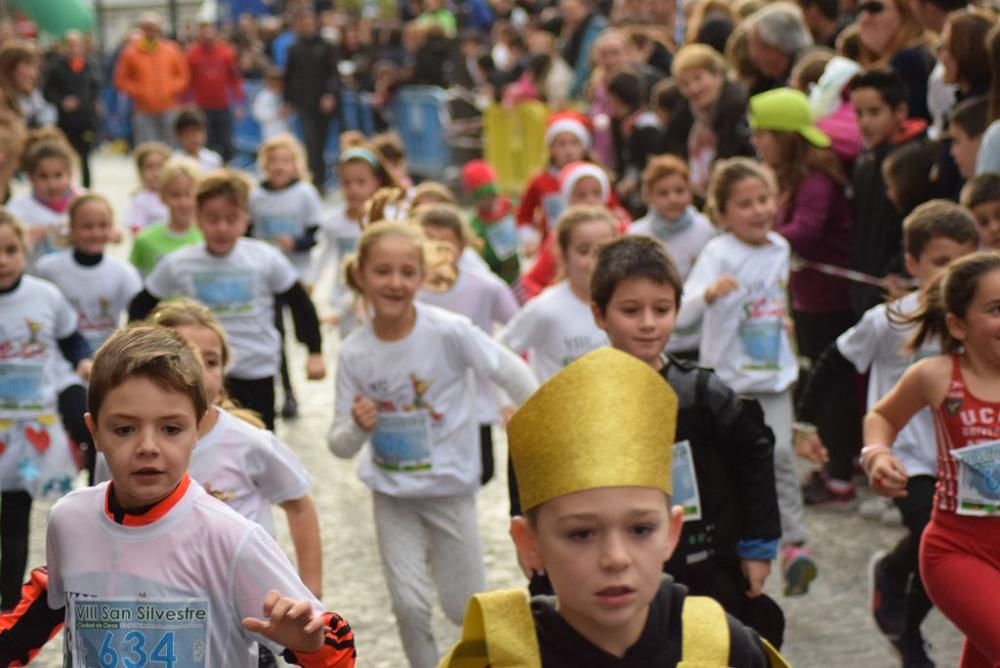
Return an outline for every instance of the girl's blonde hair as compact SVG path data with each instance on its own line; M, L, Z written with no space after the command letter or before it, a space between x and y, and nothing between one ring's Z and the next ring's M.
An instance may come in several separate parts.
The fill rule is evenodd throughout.
M713 74L725 76L727 72L727 64L724 56L711 47L704 44L689 44L680 49L674 57L671 68L671 75L675 77L690 70L701 69Z
M605 222L617 235L618 229L617 220L606 208L597 206L577 205L568 207L558 218L555 227L559 248L564 256L568 254L572 241L573 232L581 225L592 222Z
M410 210L416 212L420 207L435 204L446 204L457 206L458 201L453 191L446 186L438 182L432 181L424 181L415 187L410 204Z
M296 137L289 133L282 133L265 140L258 148L257 161L261 171L266 173L266 167L269 153L278 148L285 148L291 152L297 173L297 177L303 181L312 183L312 176L307 164L305 151L303 146Z
M166 162L161 172L158 186L161 194L168 185L178 178L183 177L192 181L192 191L196 190L202 174L198 163L189 158L183 157L173 157Z
M707 190L708 194L705 211L716 225L721 225L721 217L724 213L733 190L738 183L748 178L755 178L765 183L772 193L776 193L776 182L772 171L766 166L748 158L736 157L717 161L712 171Z
M405 220L406 191L398 187L391 186L378 189L366 203L364 208L363 225L368 225L383 221L390 221Z
M114 215L114 211L110 202L104 195L93 192L89 192L75 198L71 204L68 211L69 227L72 228L77 215L81 207L92 202L97 202L105 207L113 224Z
M27 235L24 227L10 211L5 208L0 207L0 227L10 227L12 230L21 247L22 252L26 252L28 247L27 239Z
M363 290L357 280L357 274L369 259L372 249L380 240L388 238L401 238L411 241L418 252L422 269L425 263L425 238L420 227L406 222L386 221L379 221L365 227L359 240L356 252L347 256L343 262L344 281L356 294L363 295Z
M140 170L144 167L145 160L152 155L161 155L167 159L169 159L172 153L170 148L167 144L156 141L152 141L142 143L136 147L133 153L134 161L137 169Z
M429 204L422 207L415 215L415 221L421 228L436 227L450 230L456 237L463 247L467 245L470 234L461 216L461 212L456 206L445 204Z
M65 163L68 170L72 171L77 158L76 154L61 130L53 127L46 127L29 132L21 159L21 169L30 176L39 166L42 161L51 158L59 159Z

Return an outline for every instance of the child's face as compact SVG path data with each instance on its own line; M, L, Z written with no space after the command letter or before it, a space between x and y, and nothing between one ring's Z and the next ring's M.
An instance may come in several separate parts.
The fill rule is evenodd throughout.
M284 187L300 176L297 169L293 152L284 146L276 146L266 153L266 163L264 167L265 177L271 186L279 189Z
M441 225L425 224L423 227L425 237L431 241L442 242L449 244L453 249L456 259L462 254L464 247L461 239L456 235L452 229Z
M203 201L197 210L198 224L210 253L220 256L228 254L233 248L238 240L245 235L248 228L249 219L245 209L236 202L225 196L217 196Z
M113 231L113 226L111 213L106 205L99 201L91 200L76 208L76 214L70 222L69 239L73 248L81 252L89 254L98 254L103 252L105 247L110 241Z
M177 228L187 229L193 222L196 206L193 180L183 175L174 178L164 185L160 193L162 201L169 211L171 225Z
M953 123L949 126L949 135L952 140L950 152L963 178L970 179L975 173L975 165L980 146L982 135L972 138L960 127Z
M603 314L596 305L592 305L595 323L606 332L613 347L633 355L654 368L660 368L662 352L673 331L677 312L676 292L673 286L654 282L646 278L629 278L618 282Z
M972 244L964 244L947 237L934 237L926 244L918 259L908 254L905 258L907 270L915 277L921 286L927 285L932 281L954 260L976 251L976 246Z
M576 182L571 190L568 204L571 206L579 205L602 206L605 204L605 197L601 183L596 178L587 176L580 179Z
M971 209L977 222L981 249L1000 250L1000 199L981 203Z
M159 153L151 153L146 156L140 169L140 175L143 185L146 190L157 190L163 165L168 157Z
M775 198L770 186L757 177L747 177L737 182L732 188L720 217L724 227L745 243L752 245L763 245L775 221L777 211Z
M222 392L224 372L223 363L223 345L215 331L210 328L199 325L186 325L173 328L176 332L196 349L200 355L203 367L203 378L209 405L216 405Z
M678 75L677 82L678 88L681 93L689 102L694 109L701 110L710 109L715 103L719 96L725 77L720 73L714 73L703 68L694 68L682 72Z
M646 204L661 217L670 221L677 220L692 203L692 194L688 181L679 174L671 174L656 181L644 193Z
M900 105L898 109L894 111L885 101L877 89L871 88L859 88L850 92L850 100L857 117L859 129L866 146L871 147L878 146L890 140L894 135L898 133L907 113L904 105Z
M560 168L572 162L583 160L585 152L584 146L576 135L569 132L561 132L554 137L549 147L549 151L552 164L556 167Z
M186 395L163 387L146 377L132 376L109 392L104 400L96 423L89 413L84 416L98 451L104 454L112 477L116 499L127 510L155 504L168 496L176 487L187 470L191 452L196 442L198 418L191 399Z
M40 160L35 169L29 176L33 193L43 200L54 200L65 195L71 184L71 174L69 165L66 160L56 157L51 157Z
M183 152L191 156L196 156L201 149L204 148L206 140L206 132L203 128L195 127L189 127L177 134L177 140Z
M612 644L621 652L638 640L646 621L648 607L659 590L663 565L669 558L680 534L682 518L680 508L670 510L664 492L655 489L634 487L612 487L582 491L558 497L540 506L533 526L519 518L511 528L521 560L535 570L544 570L550 578L557 597L559 614L576 630L603 649Z
M14 231L13 227L9 225L0 225L0 290L6 290L15 284L24 271L25 263L25 256L23 244Z
M567 278L575 294L588 294L590 280L596 259L597 250L603 243L615 238L615 231L611 225L605 221L598 220L579 224L572 231L569 247L565 252L560 248L560 257Z
M994 270L980 277L974 296L966 311L964 318L960 318L949 312L946 317L946 323L952 336L961 341L967 352L971 352L996 365L1000 365L1000 270Z
M423 284L425 276L421 251L411 239L395 236L388 236L378 240L370 248L363 264L357 268L359 285L363 288L364 295L372 305L377 318L389 322L401 321L410 315L416 293Z
M776 137L773 132L766 130L755 130L752 134L752 142L759 157L764 163L772 167L778 166L781 161L781 151Z
M379 186L378 180L370 165L360 161L350 161L341 165L340 172L340 181L343 194L348 210L359 211L370 197L375 193Z

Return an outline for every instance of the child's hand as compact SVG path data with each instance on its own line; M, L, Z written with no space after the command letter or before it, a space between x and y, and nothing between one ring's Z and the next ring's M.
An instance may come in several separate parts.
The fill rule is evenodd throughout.
M326 376L325 362L321 353L311 353L307 358L306 368L307 380L321 380Z
M705 290L704 297L705 301L710 304L738 289L739 285L736 279L732 275L725 274L719 278L717 282Z
M378 410L374 403L369 399L359 394L355 398L352 410L352 416L360 428L367 432L371 432L375 428L378 417Z
M872 489L880 495L892 498L903 497L907 495L906 489L908 478L908 474L905 468L898 458L887 451L875 454L869 467L869 482Z
M771 571L771 561L743 559L740 563L741 570L744 576L750 585L750 589L744 593L750 598L756 598L762 594L765 582Z
M323 643L323 628L324 620L322 616L314 614L308 601L291 599L283 596L276 590L272 590L266 596L262 606L263 619L249 617L242 620L242 626L248 631L259 634L292 651L311 652L319 650Z
M83 381L88 381L90 377L93 363L91 359L87 358L80 361L77 365L76 372Z
M817 432L806 433L802 432L796 432L794 439L794 448L797 455L814 463L822 466L826 464L829 458L827 450Z
M277 235L275 238L275 242L281 250L287 253L293 251L295 243L293 238L287 235Z

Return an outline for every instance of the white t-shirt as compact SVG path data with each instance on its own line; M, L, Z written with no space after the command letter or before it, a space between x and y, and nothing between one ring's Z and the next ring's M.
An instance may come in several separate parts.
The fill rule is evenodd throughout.
M130 264L106 254L98 264L91 266L84 266L75 261L72 250L65 250L39 259L36 271L38 276L55 284L78 313L78 329L94 351L119 327L131 301L142 289L142 280L137 270Z
M252 103L252 116L261 125L262 139L266 140L276 135L291 132L287 116L282 116L280 112L285 103L283 96L276 92L265 88L256 95Z
M700 362L713 370L736 393L781 393L797 379L798 367L785 326L790 250L786 239L771 231L764 246L750 246L728 232L711 240L698 258L685 284L684 299L677 320L678 327L687 327L700 320L703 334L700 345ZM708 306L704 300L704 292L725 274L733 276L740 287Z
M205 147L199 150L197 156L193 156L183 151L178 151L174 154L178 157L186 158L197 162L202 172L206 173L223 167L223 160L220 154Z
M321 225L322 212L320 199L316 190L310 183L298 181L281 190L272 190L261 187L255 188L251 193L249 201L249 212L253 226L253 235L257 238L273 243L276 237L284 235L297 239L303 235L307 227ZM300 274L304 275L308 267L310 256L310 251L293 251L287 254Z
M479 377L489 377L500 367L501 347L465 317L417 302L415 327L404 339L389 342L378 339L369 321L351 334L340 347L337 365L335 407L337 415L350 415L355 397L361 394L374 402L379 410L379 422L362 451L358 476L374 491L398 497L427 497L471 494L478 490L481 464L472 373Z
M36 228L43 228L47 229L47 235L40 241L32 245L27 256L27 271L32 274L39 258L67 247L68 225L68 212L60 213L55 211L41 203L32 194L27 194L12 199L6 206L7 210L24 226L28 232Z
M169 216L169 210L163 203L158 192L143 189L133 194L130 199L124 218L124 223L134 235L150 225L160 222L165 222Z
M567 280L547 289L523 307L498 336L500 341L519 354L527 354L529 363L539 382L543 383L575 359L609 343L606 333L596 326L589 304L582 301L573 293Z
M146 279L146 289L155 297L163 299L176 294L182 294L198 300L211 309L226 331L234 356L227 375L240 379L258 379L276 375L280 360L280 336L274 325L274 296L288 291L297 281L297 273L287 258L271 245L255 239L241 238L225 257L211 256L204 243L186 247L166 255Z
M49 514L46 551L48 571L48 605L53 608L66 607L65 644L71 666L96 666L103 659L133 660L140 666L143 654L155 663L160 656L164 665L257 667L257 642L280 654L283 648L242 628L241 620L247 616L261 617L264 598L272 588L293 599L309 601L316 614L323 613L322 604L308 591L275 541L260 527L208 495L201 486L189 483L174 505L154 522L139 526L124 526L115 522L106 511L108 483L74 491L55 504ZM175 665L165 659L173 656Z
M867 406L869 410L895 386L909 366L924 357L941 354L940 341L925 342L918 354L904 353L903 349L915 333L915 327L896 323L890 320L890 313L906 316L912 315L919 308L919 292L913 292L888 305L880 304L867 311L857 325L837 337L837 349L861 374L870 371L867 396ZM932 413L928 407L919 411L898 434L892 449L911 475L936 475L936 438Z
M458 265L459 271L463 273L471 272L475 272L495 277L489 266L481 255L470 247L466 246L459 258Z
M506 324L516 313L518 309L517 303L509 286L493 274L480 274L476 272L464 272L460 270L456 282L448 292L440 293L420 289L417 300L467 317L487 335L492 335L496 326ZM477 378L478 393L477 412L480 424L491 424L499 421L497 402L492 383L487 378Z
M320 241L319 246L306 272L305 282L315 285L328 265L333 267L333 284L327 300L338 318L341 337L344 338L360 324L354 314L354 292L346 285L343 275L343 262L347 255L355 252L362 231L361 222L348 216L345 207L341 206L334 210L322 220L317 235Z

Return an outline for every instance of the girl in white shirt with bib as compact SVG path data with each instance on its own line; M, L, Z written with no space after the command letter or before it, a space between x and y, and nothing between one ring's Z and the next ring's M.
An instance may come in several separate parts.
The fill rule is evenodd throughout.
M617 221L611 213L602 207L572 206L561 214L556 224L556 241L558 258L566 279L546 289L519 312L498 336L500 341L516 352L526 355L538 381L542 383L577 358L599 347L608 345L607 335L595 324L590 306L590 279L598 247L618 235Z
M431 627L431 591L433 582L448 618L460 624L468 596L486 587L474 498L481 480L474 375L494 381L519 405L537 386L525 364L462 316L414 301L425 279L424 238L416 225L381 221L367 227L359 242L357 255L345 266L347 281L370 305L374 316L344 340L338 354L334 420L330 435L330 448L338 457L352 457L361 449L359 476L373 491L375 525L382 563L406 656L412 668L435 668L439 655Z
M775 436L775 475L782 529L782 561L786 582L785 595L804 594L818 572L810 552L804 547L807 537L803 517L803 501L792 448L793 413L791 387L799 375L786 326L790 250L787 242L772 230L777 215L776 192L772 175L760 164L742 157L717 162L709 186L709 209L725 233L709 241L698 258L684 286L684 301L678 314L676 326L683 329L701 323L700 362L711 369L736 393L759 401L766 421Z

